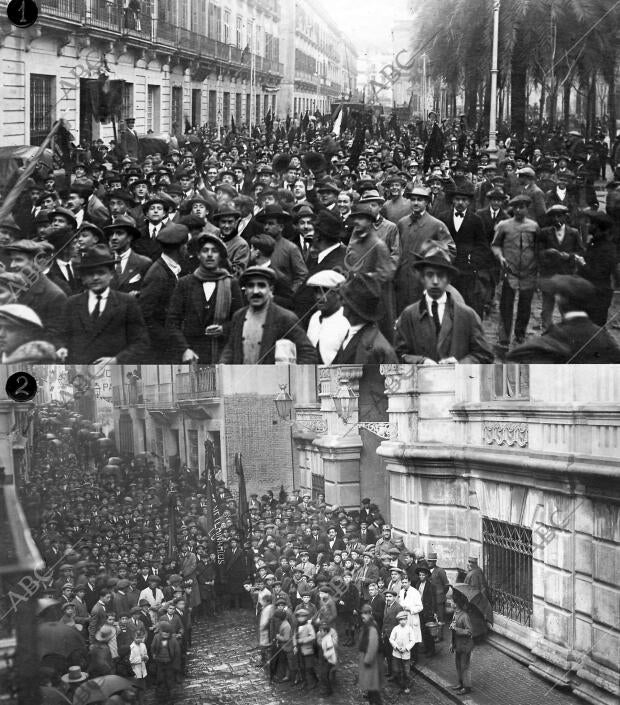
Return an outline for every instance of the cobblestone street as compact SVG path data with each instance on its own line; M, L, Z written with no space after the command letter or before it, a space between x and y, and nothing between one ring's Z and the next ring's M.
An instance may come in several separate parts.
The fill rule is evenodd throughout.
M339 648L340 662L337 673L335 694L329 699L321 699L317 691L303 692L287 683L270 685L262 669L256 666L260 659L257 651L252 648L258 643L255 635L253 614L247 609L239 611L228 611L214 620L202 621L194 626L192 635L194 646L188 658L187 678L177 689L176 696L168 705L286 705L290 703L310 704L332 702L341 705L352 705L366 702L356 685L357 671L357 652L355 647ZM425 705L445 705L454 702L428 682L418 675L411 684L411 694L403 694L391 684L384 691L384 703L388 705L424 701ZM151 689L147 699L148 705L160 705Z

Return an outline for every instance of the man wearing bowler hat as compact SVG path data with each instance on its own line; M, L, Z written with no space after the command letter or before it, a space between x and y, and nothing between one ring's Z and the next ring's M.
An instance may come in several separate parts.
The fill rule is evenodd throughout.
M242 307L242 295L237 281L227 269L227 252L225 244L221 239L213 235L203 234L196 241L199 265L192 273L180 278L170 301L168 317L166 326L175 345L181 352L181 362L197 362L208 364L217 363L227 339L233 314Z
M142 236L136 225L135 220L129 215L117 215L113 224L104 227L104 233L107 237L110 249L115 257L115 275L111 284L111 288L135 297L139 295L144 276L153 263L151 259L145 256L135 253L132 248L135 241Z
M545 280L540 284L544 295L552 297L558 305L562 319L560 323L550 326L542 335L532 339L512 350L506 358L512 362L531 363L598 363L620 363L620 348L608 331L592 322L587 312L589 307L596 298L597 293L595 287L588 281L578 276L560 274Z
M492 278L491 271L495 262L481 219L470 210L474 194L473 185L468 182L458 187L450 194L452 207L442 218L456 246L456 256L454 264L458 272L454 279L453 284L463 296L466 304L475 310L479 317L483 318L485 299L484 291L491 284Z
M162 254L151 266L144 276L139 301L151 341L149 360L153 363L172 363L180 359L183 351L177 350L173 339L166 327L166 321L173 292L182 273L182 263L186 255L189 238L188 228L183 224L167 224L156 237L162 249Z
M111 284L115 274L115 259L109 248L104 245L94 245L82 256L78 270L87 291L69 298L63 311L64 322L62 336L64 345L58 352L59 356L66 357L69 363L91 364L105 361L109 364L123 364L143 361L149 347L148 334L141 311L134 297L111 289Z
M294 344L296 349L296 363L301 364L314 364L316 360L316 351L307 337L296 315L273 302L273 289L276 279L274 271L268 268L254 266L247 268L240 278L240 284L244 291L249 305L236 312L233 317L230 335L219 362L225 364L274 364L276 360L276 350L278 341L287 340Z
M473 309L460 302L447 290L450 279L457 271L446 248L439 243L430 242L424 255L414 265L421 271L424 288L422 298L404 310L395 325L395 346L399 358L406 363L428 365L462 363L486 364L493 362L493 355L484 335L480 319Z

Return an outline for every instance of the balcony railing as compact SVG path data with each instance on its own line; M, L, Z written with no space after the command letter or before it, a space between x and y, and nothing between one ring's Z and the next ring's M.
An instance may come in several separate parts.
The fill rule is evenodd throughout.
M108 31L123 38L132 37L143 40L151 44L169 47L192 54L195 58L216 59L229 64L242 65L242 49L205 36L192 30L175 25L144 12L136 14L119 6L114 0L46 0L41 9L39 21L44 25L46 17L71 21L89 27ZM283 66L280 62L255 55L255 66L257 71L269 73L283 74ZM6 0L0 0L0 8L4 8L7 4ZM243 63L249 69L250 61L248 56Z
M155 409L174 408L174 398L172 384L170 383L161 383L157 385L144 385L144 404L147 409Z
M134 407L144 404L144 398L143 385L140 380L136 380L136 381L118 386L114 386L112 390L112 399L114 407L130 406Z
M180 373L176 375L177 389L177 396L179 401L186 400L196 400L211 399L219 396L217 374L216 368L212 366L204 366L188 372Z

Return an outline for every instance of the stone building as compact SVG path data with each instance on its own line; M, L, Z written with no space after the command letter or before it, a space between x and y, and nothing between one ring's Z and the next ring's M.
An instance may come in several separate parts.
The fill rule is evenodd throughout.
M568 688L592 704L619 702L620 514L620 366L471 366L421 367L386 365L372 373L371 368L319 368L319 403L310 408L298 405L297 419L311 421L315 432L296 435L302 485L311 488L323 476L327 502L355 507L364 493L374 498L407 546L436 552L452 580L471 554L478 556L491 588L495 620L491 642L555 685ZM363 452L360 436L370 429L384 437L375 454ZM381 382L387 403L386 422L381 420L378 405ZM347 414L338 413L336 398L350 398ZM357 424L366 417L365 430L358 430Z
M301 115L308 111L312 114L317 110L322 113L330 113L332 103L351 98L356 93L357 79L357 52L353 44L343 31L339 29L330 17L322 2L307 0L288 0L283 2L280 27L281 53L284 71L279 98L282 114Z
M0 3L0 54L1 78L0 145L41 144L53 121L64 116L77 139L102 137L106 142L115 136L112 123L100 124L96 118L96 84L88 81L106 76L119 87L122 118L135 116L137 133L169 133L175 124L182 132L186 123L230 126L232 115L238 124L249 123L251 109L253 122L260 121L270 109L277 111L276 90L283 72L279 56L278 32L280 0L232 0L225 4L200 0L141 0L139 14L123 8L126 3L103 0L48 0L40 6L39 21L29 29L17 29L7 21L5 0ZM250 94L250 66L255 65L254 98Z

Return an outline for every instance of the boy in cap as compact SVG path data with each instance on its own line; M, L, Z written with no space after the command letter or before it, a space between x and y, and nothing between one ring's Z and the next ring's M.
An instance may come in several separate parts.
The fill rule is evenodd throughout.
M350 327L349 321L345 317L341 299L338 289L345 281L345 277L338 272L331 270L322 270L311 276L306 282L306 286L312 288L314 292L316 311L309 320L307 334L310 341L317 350L322 364L331 365L346 337Z
M162 702L170 702L172 698L172 691L181 673L181 650L178 642L173 633L172 625L167 622L159 622L158 631L153 640L151 647L151 653L156 669L156 693Z
M316 639L317 643L317 663L319 686L319 693L320 697L329 697L333 692L333 686L336 668L338 661L337 646L338 648L338 634L334 627L326 620L321 620L318 627Z
M410 693L409 684L408 669L407 667L411 657L411 650L415 644L415 638L413 630L408 623L408 613L405 611L400 611L396 616L398 623L392 630L390 634L389 641L392 648L392 662L394 670L394 680L398 681L403 692Z
M311 690L317 687L318 683L315 667L315 649L316 633L312 624L308 621L309 615L308 611L302 608L296 611L296 616L298 623L295 634L294 651L299 657L299 661L301 676L302 688Z

